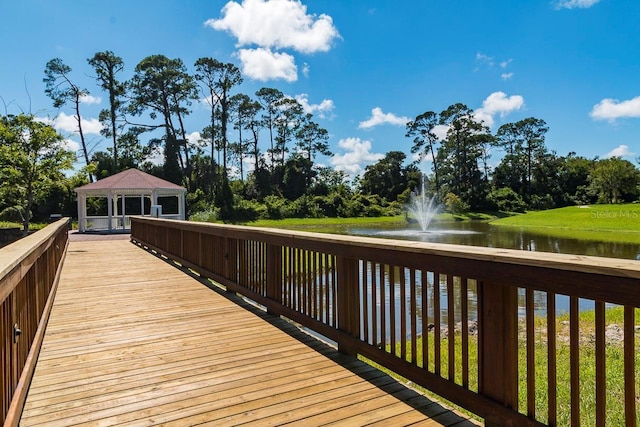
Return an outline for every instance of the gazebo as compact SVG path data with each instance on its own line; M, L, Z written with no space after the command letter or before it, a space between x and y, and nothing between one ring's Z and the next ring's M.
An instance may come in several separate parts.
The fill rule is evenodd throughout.
M80 232L93 231L123 232L130 229L130 215L143 215L172 219L185 220L185 199L186 189L178 185L146 173L136 169L130 169L86 185L76 188L78 208L78 228Z

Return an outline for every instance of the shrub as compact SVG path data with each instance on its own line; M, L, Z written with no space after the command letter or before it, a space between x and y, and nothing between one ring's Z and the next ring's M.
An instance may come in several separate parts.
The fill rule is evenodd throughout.
M527 206L523 199L515 191L508 187L504 187L492 190L487 197L495 209L506 212L525 212Z
M469 205L463 201L460 197L450 191L445 197L445 210L450 213L454 214L458 214L466 212L469 210Z
M218 213L215 209L211 208L206 210L196 212L189 216L189 221L206 222L214 222L218 221Z

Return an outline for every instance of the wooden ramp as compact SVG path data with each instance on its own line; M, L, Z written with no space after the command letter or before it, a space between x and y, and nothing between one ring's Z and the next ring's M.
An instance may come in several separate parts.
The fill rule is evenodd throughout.
M281 319L266 314L234 296L210 289L196 278L125 240L75 241L71 240L52 313L21 421L21 426L122 425L132 426L163 425L305 425L445 425L468 426L475 424L354 358L341 354Z

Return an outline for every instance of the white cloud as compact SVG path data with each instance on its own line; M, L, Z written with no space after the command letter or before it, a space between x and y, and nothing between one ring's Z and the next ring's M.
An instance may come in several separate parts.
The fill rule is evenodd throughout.
M623 144L624 145L620 145L609 152L603 156L603 158L620 157L626 157L635 156L635 153L634 153L630 151L628 146Z
M512 61L511 57L510 59L500 62L500 67L502 68L506 68Z
M68 115L62 112L55 118L49 122L55 129L71 133L78 133L78 123L74 115ZM83 132L85 135L90 134L98 135L103 126L98 119L95 118L87 119L82 118L81 123Z
M585 8L589 8L599 2L601 0L558 0L556 4L556 8L559 9L566 8L564 9Z
M628 117L632 118L636 118L640 117L640 96L624 101L609 98L604 99L594 106L590 114L593 119L600 120L607 120L614 121L615 119Z
M200 132L196 131L193 132L187 135L187 139L188 143L192 146L200 145L201 137L201 136Z
M305 77L309 77L310 68L308 63L305 62L303 65L302 72Z
M363 170L366 165L377 161L383 158L384 154L371 152L371 142L367 140L362 140L359 138L347 138L339 141L338 146L346 152L341 155L336 154L329 160L335 169L343 171L351 176L356 176Z
M265 81L272 79L283 79L289 82L293 82L297 80L297 67L292 56L286 53L282 53L272 52L270 49L259 48L255 49L241 49L236 53L242 64L242 73L249 77L256 80Z
M444 140L446 137L449 129L449 125L435 125L432 131L434 135L439 139L437 140Z
M502 117L506 116L507 114L520 109L524 104L524 100L522 96L518 95L507 96L504 92L499 91L491 94L483 101L483 106L475 111L475 118L484 122L485 126L492 127L494 123L494 117L497 113Z
M86 104L100 104L103 100L99 97L95 97L91 95L87 94L80 97L80 102Z
M71 151L75 153L79 151L80 149L80 144L77 142L70 139L64 139L61 144L62 147L67 150Z
M514 73L512 72L508 72L510 73L502 73L501 76L502 80L509 80L513 77Z
M308 94L304 93L295 96L295 98L302 106L305 113L313 114L317 113L320 118L325 118L330 117L335 107L333 101L328 99L325 99L320 102L320 104L310 104L308 98Z
M281 0L277 1L255 0L243 0L241 4L230 0L221 10L222 18L206 20L205 25L220 31L227 31L237 38L239 46L256 45L263 47L284 48L291 48L299 52L310 53L329 50L334 39L340 37L331 17L325 14L316 15L307 13L307 7L298 0Z
M494 58L480 52L479 51L476 55L476 62L480 65L486 65L489 67L493 67L494 63Z
M372 114L371 118L359 123L358 128L365 129L371 128L378 125L386 124L390 124L398 126L405 126L411 119L407 117L403 116L397 116L392 113L384 113L380 107L374 107L371 112Z

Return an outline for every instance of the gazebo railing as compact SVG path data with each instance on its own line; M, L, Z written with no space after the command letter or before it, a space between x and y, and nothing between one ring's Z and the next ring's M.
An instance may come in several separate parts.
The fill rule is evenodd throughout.
M131 230L131 216L127 215L123 216L112 216L110 221L110 217L106 215L99 216L88 216L82 220L85 224L79 224L79 228L84 230L91 231L125 230ZM181 218L179 214L163 214L158 217L163 219L180 220ZM111 227L108 226L111 221ZM80 225L84 225L84 227L80 227Z

